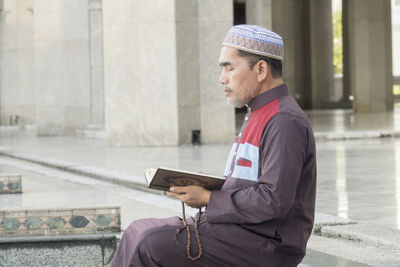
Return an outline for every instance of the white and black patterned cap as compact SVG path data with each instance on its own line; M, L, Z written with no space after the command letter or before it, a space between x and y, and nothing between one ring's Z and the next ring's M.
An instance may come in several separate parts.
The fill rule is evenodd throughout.
M283 60L284 52L284 46L282 37L275 33L269 30L259 26L253 25L238 25L231 27L224 40L222 46L228 46L252 53L281 60Z

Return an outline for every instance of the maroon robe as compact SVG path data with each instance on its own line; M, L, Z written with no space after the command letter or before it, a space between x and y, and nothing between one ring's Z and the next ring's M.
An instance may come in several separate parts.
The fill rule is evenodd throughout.
M183 230L174 242L175 231L184 224L179 217L163 219L146 219L135 221L126 229L113 259L112 266L272 266L298 266L305 254L307 242L312 230L314 217L316 186L316 158L314 136L308 120L294 99L289 95L287 86L283 84L252 99L248 105L250 110L246 117L240 132L230 153L225 171L226 180L221 190L212 192L208 206L200 221L199 230L203 251L201 258L195 261L188 259L186 254L187 232ZM198 255L197 244L194 235L194 218L189 218L188 222L192 232L191 248L192 256Z

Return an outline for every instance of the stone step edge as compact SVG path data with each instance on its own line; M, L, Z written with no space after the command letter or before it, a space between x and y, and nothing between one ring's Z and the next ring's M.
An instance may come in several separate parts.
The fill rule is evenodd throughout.
M27 208L5 209L1 209L0 207L0 215L5 213L12 214L32 213L45 212L50 212L54 213L61 212L72 212L71 214L79 212L85 212L97 210L121 210L121 206L112 205L110 206L99 206L77 207L65 207L43 208Z
M400 240L400 230L390 228L386 227L382 227L377 225L370 225L370 227L378 228L381 230L379 234L373 234L369 231L353 232L347 229L343 229L339 225L335 226L323 226L319 235L324 237L331 238L341 239L350 241L355 242L361 242L369 246L385 248L390 249L400 250L400 242L397 241ZM360 227L360 229L367 224L359 224L354 227ZM397 236L397 240L393 241L395 240Z
M87 165L77 163L63 160L56 160L44 157L41 157L19 152L13 151L5 147L0 147L0 155L30 162L72 173L98 179L99 180L115 184L124 186L138 190L148 192L159 195L165 195L164 191L149 189L145 183L145 177L127 175L116 171L112 171L98 167Z
M312 250L348 260L358 263L363 264L362 266L381 266L391 267L400 266L393 263L399 263L399 250L391 249L384 247L372 246L362 242L350 241L345 239L333 238L322 236L316 236L315 234L307 245L307 250ZM312 265L313 267L318 266L328 266L321 261L319 265ZM340 265L340 262L336 262L335 266L354 266L352 265Z
M21 243L53 242L74 241L88 241L107 240L109 239L119 241L120 237L120 233L99 233L95 234L83 234L69 235L47 236L35 236L13 237L4 237L0 238L0 244Z
M324 237L331 238L340 239L355 242L361 242L369 246L381 247L395 249L400 249L400 230L379 226L357 221L350 219L346 219L327 214L320 213L316 212L314 225L313 234ZM380 233L374 233L367 229L380 229ZM359 231L353 231L345 228L355 228ZM393 235L396 235L397 239L393 242ZM382 238L382 233L384 233L385 238Z
M89 234L112 233L117 233L121 231L121 208L118 206L100 206L102 207L72 208L30 209L0 210L0 238L39 236L80 235Z
M392 137L397 138L395 137L400 137L400 131L394 130L378 130L374 131L357 131L335 132L315 132L315 136L316 140L337 140L358 139L366 139L383 138Z
M341 218L336 216L331 215L317 212L315 212L314 222L313 233L317 235L321 235L321 231L323 227L329 226L346 225L353 224L357 224L358 222L354 220L350 219Z

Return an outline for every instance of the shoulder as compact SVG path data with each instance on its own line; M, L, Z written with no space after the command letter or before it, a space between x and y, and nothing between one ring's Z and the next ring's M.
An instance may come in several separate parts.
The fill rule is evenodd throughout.
M264 129L264 134L262 135L268 134L273 135L278 134L282 135L283 133L289 135L296 133L303 133L307 132L307 130L311 128L309 124L307 119L302 117L297 114L290 113L284 112L279 112L271 119Z
M306 115L297 104L295 100L291 97L288 97L280 101L279 110L269 121L265 127L263 131L262 138L264 142L270 140L274 138L283 141L287 140L289 142L292 140L296 139L297 141L302 140L306 141L310 139L314 139L313 131Z
M279 98L279 113L284 114L295 119L296 118L300 120L306 121L308 122L307 116L306 115L292 96L287 96Z
M266 128L276 127L280 128L283 127L292 128L297 125L298 127L309 128L311 129L311 127L306 114L303 111L292 96L285 96L278 99L278 105L273 114L268 121L268 124L266 124Z

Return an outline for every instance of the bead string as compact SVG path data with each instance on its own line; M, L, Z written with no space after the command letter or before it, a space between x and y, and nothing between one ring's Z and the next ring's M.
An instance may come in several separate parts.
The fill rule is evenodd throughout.
M202 253L202 247L200 239L198 230L198 226L200 219L202 211L201 212L202 208L199 208L199 214L198 218L195 222L195 234L198 246L198 255L193 257L190 252L191 242L191 236L190 229L187 223L186 219L185 210L185 206L183 202L182 203L182 211L184 224L183 228L177 230L177 235L182 229L186 228L187 232L187 258L193 261L197 260L201 257Z

